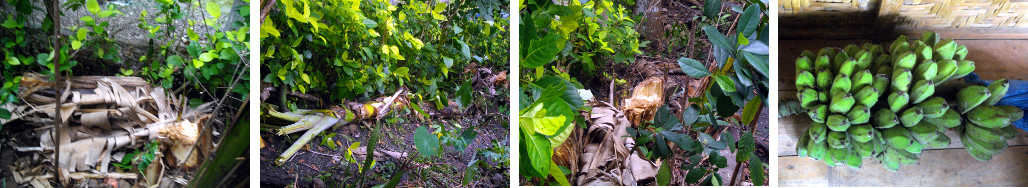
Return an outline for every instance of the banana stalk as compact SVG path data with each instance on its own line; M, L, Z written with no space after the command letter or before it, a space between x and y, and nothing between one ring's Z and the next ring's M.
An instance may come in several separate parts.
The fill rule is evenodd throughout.
M389 113L394 108L403 108L408 101L404 98L400 98L400 95L406 94L406 88L402 88L389 97L383 98L380 101L374 101L362 104L349 104L346 108L335 106L331 109L313 110L298 110L295 112L278 112L266 105L262 105L268 111L268 115L280 119L294 122L294 123L278 129L275 134L281 135L290 134L307 130L304 134L280 155L276 160L276 165L281 165L288 161L295 153L317 135L331 127L336 127L356 121L374 119L380 119Z

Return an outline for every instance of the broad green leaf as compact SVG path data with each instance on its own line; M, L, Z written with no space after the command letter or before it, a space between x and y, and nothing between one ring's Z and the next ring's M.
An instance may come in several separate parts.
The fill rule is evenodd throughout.
M714 151L715 152L711 152L711 153L708 160L718 168L723 168L727 166L727 158L724 157L719 154L718 152Z
M690 76L695 78L699 78L710 75L710 73L706 67L700 62L696 60L689 58L683 57L678 60L678 64L682 70L684 72Z
M570 184L564 174L556 164L556 163L551 162L550 165L551 163L549 170L550 175L554 177L555 181L561 186L570 186Z
M761 106L762 108L762 100L759 98L754 98L754 99L748 102L744 108L742 116L742 120L743 120L742 124L746 125L750 125L751 122L759 115L759 111L757 111Z
M546 177L549 173L552 160L551 160L553 148L550 146L550 142L543 136L530 130L531 129L519 128L520 133L519 135L521 143L519 146L520 161L521 166L520 170L523 175L530 177L537 177L541 178Z
M465 169L465 171L462 180L462 186L466 186L472 181L477 180L476 176L478 176L478 160L474 160L470 161Z
M729 76L725 75L720 75L715 77L717 83L721 89L725 92L735 92L736 90L734 82Z
M712 26L704 26L702 29L707 36L708 40L715 46L726 50L733 51L735 50L735 45L733 45L727 37L718 31L716 27ZM714 0L717 1L719 0Z
M665 136L667 140L677 144L681 149L686 150L690 149L695 146L695 142L689 135L676 133L671 131L665 130L664 130L660 133Z
M88 11L94 14L96 14L100 11L100 7L97 1L98 0L86 0L86 6Z
M434 156L438 152L439 148L439 139L435 134L430 134L424 126L422 126L417 128L414 137L416 147L421 156L429 157Z
M0 25L1 26L5 28L12 29L16 28L21 27L21 23L20 25L13 16L8 16L8 18L1 24Z
M667 104L660 106L654 117L654 126L661 127L666 130L671 130L672 128L680 126L681 124L680 120L670 112Z
M742 32L740 33L747 36L753 35L752 34L759 26L761 21L760 16L760 6L755 4L747 7L743 14L739 16L739 21L737 24L737 30Z
M458 151L463 151L466 147L472 143L477 136L478 133L475 131L474 127L470 127L466 129L465 129L461 134L455 145Z
M670 169L668 166L670 166L670 164L666 163L659 167L656 177L657 182L656 182L658 186L667 186L669 183L671 178L671 174Z
M722 4L721 0L705 0L703 4L704 4L703 9L704 16L708 18L709 19L716 19L721 11L721 8Z
M280 32L275 28L273 23L271 19L267 19L261 26L261 35L260 35L262 39L269 36L273 36L277 38L280 37Z
M760 74L766 78L770 78L768 76L769 69L768 71L768 56L764 55L757 55L752 53L746 52L741 52L742 55L747 62L757 70Z
M216 19L220 18L221 14L221 8L218 4L213 1L208 1L207 3L206 1L206 6L205 8L208 13L215 19Z
M213 60L215 58L213 53L207 52L200 54L199 58L198 59L203 62L209 62Z
M729 147L730 151L734 151L736 147L735 148L735 143L736 143L735 139L731 133L727 131L723 131L721 135L721 141L727 143L727 144Z
M372 29L378 26L378 23L373 20L369 19L364 19L362 22L362 23L366 28L371 29Z
M705 173L701 168L697 167L696 168L690 169L687 174L686 177L685 181L688 183L697 183L702 179L705 174Z
M752 135L747 131L742 134L738 144L739 149L737 154L736 159L738 163L742 163L748 161L755 149L755 141Z
M166 58L166 62L170 64L170 65L177 66L182 64L183 63L182 60L183 60L180 56L176 55L173 55Z
M79 28L77 32L76 39L79 40L85 40L86 36L87 38L88 31L87 29L83 27L84 28Z
M73 40L71 45L73 50L77 50L81 48L82 44L82 42L78 40Z
M764 165L759 159L759 158L754 157L750 159L749 163L750 171L750 175L753 185L757 186L761 186L764 185L766 177L765 176L764 169Z
M11 112L6 109L2 108L0 108L0 119L10 119L12 114L11 113Z
M457 41L461 46L461 52L464 57L468 59L470 59L472 58L472 54L471 54L469 45L463 41L459 40Z
M80 21L84 22L84 25L89 26L95 25L95 22L93 17L89 16L82 16L84 17L80 17Z
M192 59L192 62L195 68L199 68L204 66L205 64L205 62L203 61L201 61L197 59Z
M691 104L683 110L683 120L684 120L683 124L690 125L694 124L697 120L699 117L699 107L695 104Z
M556 56L564 47L564 43L558 34L550 33L541 39L530 41L529 46L526 50L521 52L524 54L520 62L523 62L522 66L526 68L534 68L542 66L554 60Z

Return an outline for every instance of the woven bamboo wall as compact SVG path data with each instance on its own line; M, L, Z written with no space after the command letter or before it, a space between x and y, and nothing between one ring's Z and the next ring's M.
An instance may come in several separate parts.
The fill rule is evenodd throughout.
M919 28L1028 28L1028 0L883 0L879 1L871 0L781 0L779 4L780 13L786 15L809 15L813 16L844 12L854 12L877 13L879 21L895 22L899 26Z

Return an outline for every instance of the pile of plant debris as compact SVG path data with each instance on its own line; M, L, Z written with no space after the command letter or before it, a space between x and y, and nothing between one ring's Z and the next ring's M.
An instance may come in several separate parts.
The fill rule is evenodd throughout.
M78 76L55 82L40 74L26 73L21 79L18 89L22 102L5 104L4 108L12 111L12 118L0 121L10 138L3 141L17 152L3 151L5 161L0 161L5 171L9 170L16 185L39 187L51 187L51 182L58 182L70 186L116 186L143 185L167 187L172 186L183 186L189 181L191 174L215 148L213 137L220 133L210 131L215 121L211 121L214 103L210 102L194 107L186 106L186 97L170 95L160 87L155 88L139 77ZM13 160L6 155L16 155ZM60 92L53 88L63 88ZM56 116L59 107L60 117Z

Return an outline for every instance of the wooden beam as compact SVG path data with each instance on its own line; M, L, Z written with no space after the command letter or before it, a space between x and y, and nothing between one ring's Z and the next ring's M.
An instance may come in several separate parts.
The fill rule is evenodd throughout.
M846 166L829 167L822 161L815 161L806 157L779 157L778 179L779 186L818 186L822 187L831 186L1024 186L1028 185L1028 173L1023 173L1028 167L1028 161L1023 158L1028 151L1028 146L1014 146L995 156L992 160L983 162L974 159L964 149L926 150L921 156L919 162L913 165L901 166L898 172L889 172L875 159L864 159L863 165L859 170Z

